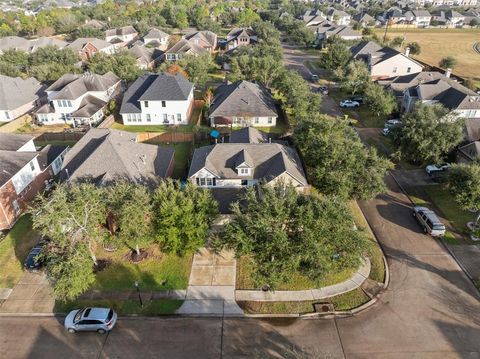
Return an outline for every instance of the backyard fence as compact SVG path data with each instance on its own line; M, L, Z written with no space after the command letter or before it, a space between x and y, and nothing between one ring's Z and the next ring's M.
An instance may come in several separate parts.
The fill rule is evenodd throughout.
M78 141L84 136L85 132L45 132L38 136L35 140L39 142L53 142L51 141L68 142L66 141L76 142Z
M159 133L151 132L141 132L137 133L137 142L144 142L169 143L188 142L192 142L194 138L194 134L191 132L177 132L174 131L170 132Z

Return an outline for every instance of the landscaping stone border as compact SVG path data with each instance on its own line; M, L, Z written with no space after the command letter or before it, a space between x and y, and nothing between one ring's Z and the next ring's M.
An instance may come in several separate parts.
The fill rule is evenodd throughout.
M267 291L267 292L260 290L235 290L235 301L253 301L268 302L272 301L276 302L287 301L303 301L322 300L352 291L360 287L369 276L371 268L371 264L369 258L364 258L360 267L353 275L352 277L345 281L337 284L315 289L292 291Z

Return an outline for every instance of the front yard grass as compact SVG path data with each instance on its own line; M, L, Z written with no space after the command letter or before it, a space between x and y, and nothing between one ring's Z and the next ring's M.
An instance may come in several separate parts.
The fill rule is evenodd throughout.
M56 302L55 307L55 313L67 313L72 310L87 307L107 307L112 308L120 315L126 315L133 314L153 316L174 314L177 309L182 305L183 301L181 300L161 299L148 301L143 303L142 307L138 301L128 300L124 300L126 301L110 299L112 300L78 300L66 302Z
M0 243L0 288L13 288L15 285L21 278L24 272L23 267L23 263L31 249L38 241L40 236L37 232L33 230L30 215L23 215Z
M466 223L475 219L475 214L460 208L449 191L445 186L440 184L438 185L407 187L406 190L414 203L417 205L424 205L433 209L437 209L441 212L440 214L447 219L458 232L466 236L469 234ZM454 237L452 233L447 232L447 234L444 238L446 241L452 244L459 244L458 240Z
M134 286L134 282L138 282L141 290L154 290L183 289L187 288L193 255L189 254L182 257L172 254L166 254L161 252L157 246L152 246L146 249L149 253L149 257L138 263L131 263L128 258L131 252L129 249L120 249L114 252L108 252L102 249L98 250L97 260L105 260L110 263L105 269L96 274L96 280L90 289L113 291L131 290Z

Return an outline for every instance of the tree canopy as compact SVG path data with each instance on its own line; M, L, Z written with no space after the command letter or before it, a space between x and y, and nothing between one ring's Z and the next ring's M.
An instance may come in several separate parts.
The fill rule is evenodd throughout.
M450 191L461 208L465 210L480 209L480 164L478 163L466 164L455 164L449 169L447 179L447 185Z
M387 116L396 110L397 106L396 100L393 94L382 86L378 84L374 83L368 83L365 87L364 94L364 102L377 117L383 116Z
M315 281L329 272L359 267L361 257L368 247L365 239L361 233L353 229L353 220L346 205L335 197L298 194L293 187L278 184L274 187L263 186L257 191L252 187L247 190L241 205L237 203L232 206L233 218L226 226L224 233L220 240L220 245L234 250L237 257L244 256L251 258L254 266L254 277L257 286L268 285L274 289L278 285L296 273L300 273Z
M430 105L418 102L408 114L403 117L403 125L392 130L392 137L397 150L397 156L416 163L440 163L449 152L462 141L464 137L463 128L464 120L455 118L455 114L449 113L448 109L439 104Z

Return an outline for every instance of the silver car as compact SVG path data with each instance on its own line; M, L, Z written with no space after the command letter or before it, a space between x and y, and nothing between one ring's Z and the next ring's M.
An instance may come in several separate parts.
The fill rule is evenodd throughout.
M444 236L446 231L445 225L443 224L433 211L425 207L419 206L415 206L413 209L413 215L417 220L423 228L425 233L435 237Z
M69 313L65 319L64 325L69 333L75 333L79 331L95 331L102 334L112 330L117 320L117 315L111 308L94 308L88 307L82 309L74 310Z

